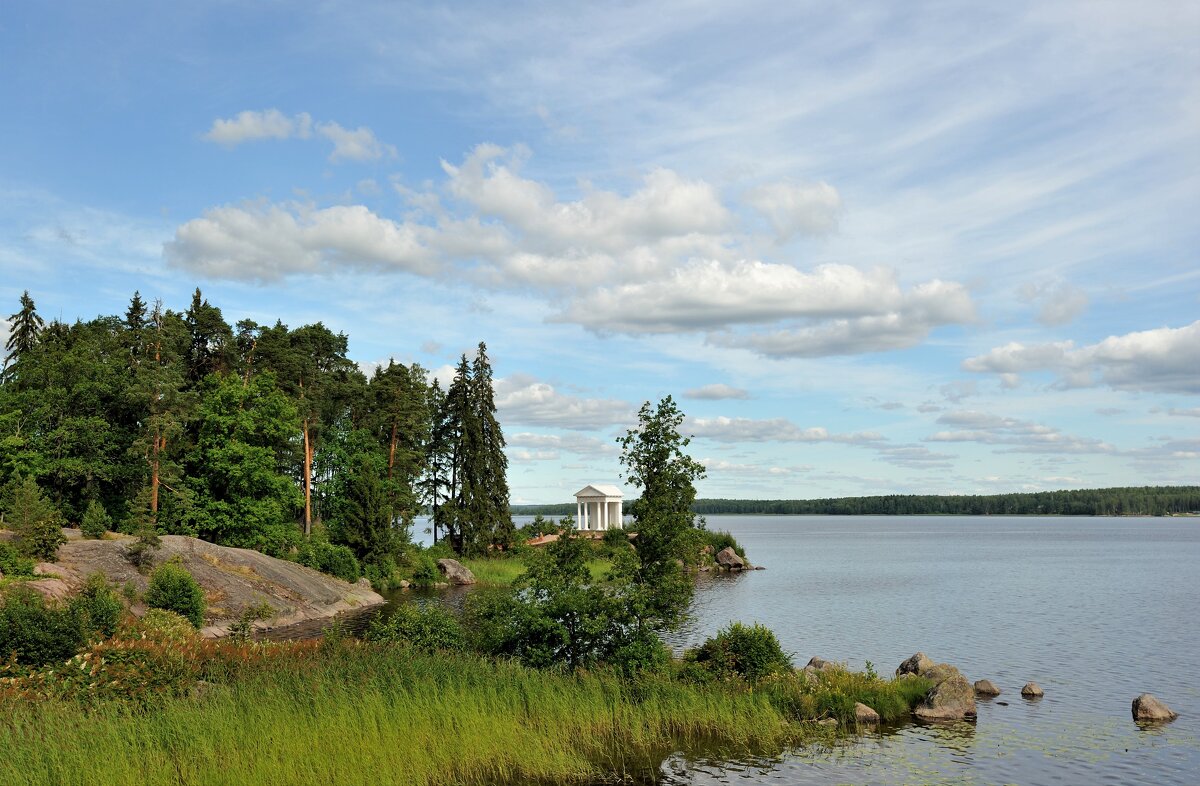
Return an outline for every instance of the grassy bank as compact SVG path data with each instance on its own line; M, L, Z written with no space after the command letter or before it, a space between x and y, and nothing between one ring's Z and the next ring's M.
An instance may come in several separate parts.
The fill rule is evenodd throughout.
M737 680L696 685L680 679L677 671L627 680L607 672L572 675L534 671L515 664L456 654L421 655L408 648L357 643L265 645L207 642L185 647L181 666L178 643L169 648L172 678L156 682L160 691L133 702L87 678L52 676L36 682L42 695L54 680L75 680L78 686L68 699L35 699L12 682L0 688L0 784L64 784L399 783L420 784L565 783L652 775L667 751L717 746L730 755L771 751L832 735L831 731L800 720L842 714L857 700L871 700L886 717L906 713L926 686L920 680L882 681L850 674L808 682L792 674L751 687ZM196 677L206 680L198 697L192 686Z
M498 558L491 557L487 558L465 559L461 561L474 575L480 584L495 586L510 586L527 568L527 563L519 557L510 557ZM589 560L587 565L593 581L601 581L611 568L612 562L598 558Z

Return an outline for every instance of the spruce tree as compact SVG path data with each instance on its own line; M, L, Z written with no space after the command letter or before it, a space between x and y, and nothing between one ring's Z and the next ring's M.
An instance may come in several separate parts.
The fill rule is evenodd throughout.
M506 444L501 427L496 417L494 394L493 374L485 343L480 341L472 368L471 388L473 405L479 423L481 456L478 463L481 469L478 497L474 506L480 521L480 534L486 537L491 545L510 548L515 539L515 529L508 511L509 491L506 477L508 462L504 449Z
M3 366L6 372L5 377L9 376L22 355L31 352L38 343L42 331L45 325L44 321L37 313L34 302L26 289L20 299L20 311L9 316L10 333L5 344L6 355Z

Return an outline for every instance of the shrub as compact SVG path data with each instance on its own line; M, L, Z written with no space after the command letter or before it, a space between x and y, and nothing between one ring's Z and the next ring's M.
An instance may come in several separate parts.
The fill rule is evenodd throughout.
M296 561L306 566L351 583L356 582L362 574L360 565L354 554L347 546L330 544L326 541L318 539L311 539L300 546L296 555Z
M735 622L708 640L696 650L689 654L694 660L720 676L737 675L753 683L769 675L791 671L793 667L788 654L784 652L775 635L770 629L757 623L748 626Z
M101 539L112 526L111 518L102 504L93 499L89 504L85 512L80 527L83 537L91 539Z
M106 637L114 634L126 610L117 593L110 587L103 573L98 572L89 576L78 596L72 600L71 604L83 617L85 626L89 633Z
M19 664L34 666L65 661L76 653L86 641L86 629L84 616L78 609L71 606L49 606L39 593L25 587L16 587L6 594L0 606L0 661L13 656Z
M414 557L413 583L419 586L430 586L441 581L441 575L438 569L434 558L427 553L423 553Z
M605 547L610 549L623 548L628 548L629 542L628 535L623 528L610 528L604 532L602 541Z
M379 616L372 622L365 636L368 641L379 642L402 643L426 652L441 650L458 650L463 648L464 638L462 628L455 616L441 607L434 605L420 607L414 604L402 604L386 620Z
M706 545L712 546L714 555L727 547L732 547L736 553L744 559L746 556L744 548L736 540L731 533L724 531L711 531L705 530L704 533Z
M7 576L21 576L28 577L33 576L35 562L31 559L22 555L9 543L0 543L0 572Z
M149 607L173 611L188 619L196 629L202 627L205 613L205 600L203 591L193 577L176 557L157 567L151 575L144 599Z
M163 644L180 645L195 641L198 637L196 629L188 619L175 612L159 608L150 608L142 618L131 618L120 628L118 638L129 640L138 639L149 639Z

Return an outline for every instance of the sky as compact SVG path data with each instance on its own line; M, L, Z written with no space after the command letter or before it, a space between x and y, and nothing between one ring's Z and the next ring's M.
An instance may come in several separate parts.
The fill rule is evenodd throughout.
M368 373L381 361L418 362L444 381L459 355L485 340L493 359L514 503L566 502L584 483L622 483L616 438L633 424L640 404L671 395L685 414L689 453L707 466L700 497L797 498L900 493L981 493L1200 482L1200 5L1185 0L957 2L406 3L402 2L17 2L0 9L0 315L12 314L26 288L44 317L70 321L123 312L133 291L182 311L196 286L230 321L322 323L349 336L350 355Z

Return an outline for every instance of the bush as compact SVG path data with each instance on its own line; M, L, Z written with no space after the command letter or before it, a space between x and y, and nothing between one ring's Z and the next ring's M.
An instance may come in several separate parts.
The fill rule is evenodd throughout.
M26 556L41 560L52 561L59 545L65 542L66 538L61 529L65 523L59 510L47 499L35 480L31 476L19 481L15 480L10 483L5 492L7 513L7 525L17 535L19 549Z
M41 595L26 587L17 587L7 593L0 606L0 661L13 656L20 665L38 666L54 662L62 662L73 656L86 642L85 618L79 609L71 606L48 606Z
M430 586L441 581L441 574L437 567L434 558L427 553L423 553L414 557L413 583L418 586Z
M83 537L91 539L101 539L112 526L112 520L103 505L94 500L89 503L82 520L80 527Z
M144 599L147 606L175 612L189 620L196 629L202 627L206 605L203 591L193 577L177 558L173 558L155 569L151 575Z
M31 559L22 555L9 543L0 543L0 572L7 576L16 576L31 577L36 563Z
M318 539L311 539L300 546L296 556L296 561L303 565L351 583L356 582L362 574L361 567L353 552L347 546L330 544L326 541Z
M376 642L402 643L423 651L430 652L441 650L459 650L463 648L464 638L462 628L455 616L439 606L431 605L422 608L414 604L401 605L387 618L378 617L372 622L365 635L366 640Z
M768 675L788 672L793 669L790 657L784 652L775 635L770 629L757 623L748 626L735 622L708 640L696 650L688 653L688 657L721 677L736 675L754 683Z
M117 593L110 587L103 573L98 572L89 576L78 596L71 601L71 605L82 614L87 631L93 635L108 637L114 634L125 612L125 607Z
M714 555L727 547L732 547L737 554L744 559L746 556L744 548L736 540L731 533L724 531L711 531L705 530L704 533L706 545L712 546Z

